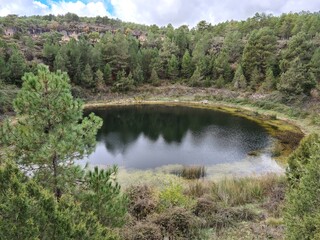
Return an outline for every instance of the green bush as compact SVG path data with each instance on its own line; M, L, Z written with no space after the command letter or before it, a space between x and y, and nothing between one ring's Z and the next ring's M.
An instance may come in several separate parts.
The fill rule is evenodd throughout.
M320 159L319 152L313 152L311 147L309 157L304 159L306 164L303 172L299 172L299 181L296 182L287 193L286 197L285 218L285 222L287 227L286 234L287 239L320 239L320 169ZM292 178L288 180L292 181Z
M304 174L305 170L305 166L308 165L311 156L315 154L320 152L320 139L319 135L315 134L311 134L307 136L301 141L301 142L300 146L294 151L288 159L288 168L286 174L290 185L293 186L298 185L299 182L302 175Z
M168 208L177 207L191 208L195 203L196 202L184 194L184 191L183 186L177 183L171 183L171 184L162 190L159 195L159 210L162 211Z

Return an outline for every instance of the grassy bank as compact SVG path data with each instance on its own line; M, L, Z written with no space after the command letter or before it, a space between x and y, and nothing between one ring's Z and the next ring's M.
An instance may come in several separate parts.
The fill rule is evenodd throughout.
M284 176L272 175L266 175L258 178L253 177L226 179L218 181L210 181L202 180L181 182L172 180L166 185L161 187L152 185L140 184L136 184L129 187L125 190L129 198L129 210L128 221L125 227L119 231L124 239L163 239L162 236L175 239L283 239L283 227L282 214L284 195L286 185Z

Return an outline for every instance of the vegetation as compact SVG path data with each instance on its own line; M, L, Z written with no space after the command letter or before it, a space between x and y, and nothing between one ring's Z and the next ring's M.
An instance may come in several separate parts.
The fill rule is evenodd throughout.
M123 22L106 17L84 18L75 14L22 17L11 15L0 18L0 115L15 111L16 117L0 124L0 239L161 239L165 237L173 239L240 239L267 238L320 239L319 156L320 141L318 134L311 134L304 139L297 150L289 157L286 177L269 175L258 178L252 177L225 179L213 182L199 179L205 175L204 167L185 168L178 174L189 180L174 180L164 187L141 185L122 189L116 180L117 168L87 170L74 164L75 160L90 153L94 147L96 134L101 125L101 119L93 115L82 118L83 102L73 97L89 98L95 96L109 96L113 92L147 94L142 90L151 89L151 94L157 93L175 97L198 88L207 95L192 96L192 100L224 101L237 104L248 104L264 110L274 110L297 119L310 116L313 125L319 125L320 37L320 13L301 12L284 14L278 17L259 13L245 21L233 21L212 25L203 20L190 30L186 25L174 29L170 23L167 27L149 26ZM283 147L286 143L291 148L298 146L301 136L300 132L287 136L282 129L277 129L277 137L281 143L274 151L275 156L287 150ZM270 121L277 121L277 115L269 115ZM163 137L171 138L169 133Z
M26 73L23 78L23 85L14 102L14 106L18 119L15 123L8 121L1 125L1 145L7 149L1 159L0 171L1 187L0 221L1 239L10 239L14 238L25 239L102 239L118 239L117 235L107 227L121 226L126 212L127 201L120 191L120 187L112 176L116 174L116 167L105 171L96 169L85 174L81 168L73 164L73 160L90 152L95 144L95 136L97 131L101 126L101 119L93 115L82 119L82 101L73 99L70 89L69 80L66 74L59 71L51 73L45 65L39 65L37 74Z
M166 27L148 26L122 22L105 17L81 18L74 14L24 17L12 15L0 18L0 23L5 31L0 36L0 79L7 84L21 85L21 76L26 72L36 72L36 63L42 62L48 65L50 69L67 71L72 84L96 92L112 90L122 92L131 91L137 86L151 83L156 86L167 83L182 83L196 87L216 87L225 89L258 92L266 94L273 92L277 93L277 99L284 102L291 102L297 99L305 98L318 92L319 70L319 35L317 30L320 26L319 13L302 12L285 14L278 17L258 13L245 21L238 22L234 21L212 25L203 21L190 30L186 25L175 29L170 24Z

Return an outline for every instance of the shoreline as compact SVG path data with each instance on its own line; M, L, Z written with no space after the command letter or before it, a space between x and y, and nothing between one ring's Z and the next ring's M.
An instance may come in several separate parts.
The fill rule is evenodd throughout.
M303 137L308 134L308 130L296 122L290 119L282 117L280 118L276 115L265 114L257 112L253 109L227 104L219 102L205 100L199 101L181 101L176 99L168 100L138 100L134 98L125 99L109 101L90 101L84 104L84 110L93 109L98 109L117 106L149 105L179 106L198 108L207 109L215 111L220 111L231 114L235 116L242 117L255 122L262 126L276 141L271 151L276 153L277 156L271 157L276 160L279 165L283 167L286 165L286 159L298 146Z

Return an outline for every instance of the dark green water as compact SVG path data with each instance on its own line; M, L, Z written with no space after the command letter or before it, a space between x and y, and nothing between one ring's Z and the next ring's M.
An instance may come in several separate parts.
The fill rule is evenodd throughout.
M249 152L265 149L271 144L272 140L264 128L252 121L222 112L196 108L177 106L172 107L157 105L140 105L138 106L127 106L111 107L101 110L92 111L104 120L104 124L97 137L97 146L95 152L82 161L88 161L90 165L105 166L115 164L128 170L135 169L153 169L167 165L198 165L211 166L219 164L231 164L247 158ZM256 163L252 160L253 171L261 172L270 165L271 157L266 152L262 160L257 159Z

